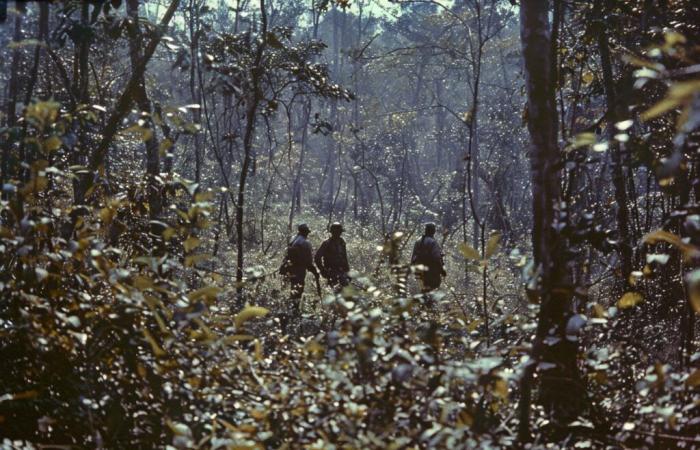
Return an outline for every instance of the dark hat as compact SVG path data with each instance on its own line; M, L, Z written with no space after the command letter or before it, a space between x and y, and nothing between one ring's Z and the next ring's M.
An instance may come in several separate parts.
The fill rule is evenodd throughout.
M299 224L297 228L298 232L303 233L309 233L310 231L310 229L306 223L301 223L303 224Z
M436 227L435 223L431 222L429 222L425 224L425 234L428 235L434 235L436 231Z
M342 232L345 230L340 222L335 222L330 225L329 230L330 232L337 231Z

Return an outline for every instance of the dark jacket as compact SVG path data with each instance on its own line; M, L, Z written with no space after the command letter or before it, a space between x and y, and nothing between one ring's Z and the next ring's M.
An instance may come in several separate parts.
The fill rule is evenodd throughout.
M313 251L310 243L303 235L299 234L288 244L287 253L279 272L293 280L304 280L307 269L317 276L318 273L313 263Z
M424 236L415 243L411 259L411 265L423 265L427 267L427 271L423 273L423 279L433 284L439 284L441 280L441 276L444 272L443 254L440 245L434 237L428 236Z
M345 241L341 238L335 238L331 237L322 243L315 255L314 260L322 275L326 278L331 278L335 276L347 273L349 268Z

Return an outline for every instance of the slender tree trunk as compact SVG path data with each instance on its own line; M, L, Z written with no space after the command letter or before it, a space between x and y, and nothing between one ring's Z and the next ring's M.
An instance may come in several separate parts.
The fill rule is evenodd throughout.
M607 35L601 1L597 0L595 6L600 17L600 28L597 33L599 50L608 110L608 138L612 160L612 178L617 209L616 210L620 259L620 267L624 284L627 285L632 268L632 250L630 246L631 241L628 197L620 147L619 143L614 139L616 123L623 119L625 113L618 100L615 90L614 78Z
M304 103L304 118L300 146L300 154L293 183L288 226L288 230L291 231L293 224L295 213L300 212L301 198L301 177L305 161L307 133L311 110L311 102Z
M142 76L162 37L162 33L157 33L145 47L143 56L137 68L134 69L130 78L122 94L119 98L114 111L107 121L102 134L102 138L96 149L91 155L88 168L90 169L91 175L104 165L108 150L118 130L120 124L124 117L128 114L135 96L139 80ZM158 28L162 30L166 28L170 22L176 11L180 0L173 0L164 14ZM89 188L95 182L91 176L84 179L85 188Z
M32 67L29 78L23 101L25 106L30 105L38 79L39 70L41 61L41 57L43 53L43 45L40 44L35 46ZM38 24L37 41L40 43L45 42L48 36L49 5L45 1L39 4L40 11ZM31 164L35 159L35 152L29 155L25 155L26 142L27 122L23 120L21 136L23 137L19 145L19 153L21 161ZM23 169L22 174L22 181L26 181L29 175L29 171Z
M80 33L76 45L76 59L74 67L77 71L74 80L74 86L75 96L79 105L89 104L89 54L92 37L90 33ZM78 140L77 151L73 151L74 164L79 165L84 165L89 145L89 137L84 126L81 126L78 132ZM84 182L79 178L73 182L75 204L82 204L87 190ZM90 26L89 22L90 14L90 4L84 1L81 6L81 26L86 28Z
M256 50L254 62L251 71L251 90L248 94L246 109L246 125L243 140L243 161L240 174L236 210L237 265L236 270L237 292L237 304L238 308L243 308L243 289L244 241L243 231L244 209L246 182L252 159L253 144L258 107L263 97L262 87L261 85L264 68L263 63L263 55L267 42L267 14L264 0L260 0L261 25L260 32L260 41Z
M566 244L554 225L559 220L554 209L561 197L560 185L557 113L550 52L541 50L550 48L549 19L549 2L544 0L523 0L520 7L521 37L527 93L528 127L532 143L530 155L533 205L533 232L532 236L535 264L538 270L540 310L531 363L526 368L521 381L520 418L519 438L523 441L530 440L529 417L533 376L540 362L550 363L551 369L540 369L540 400L555 427L577 416L581 410L582 389L579 379L576 361L576 344L566 338L566 323L570 316L572 292L568 267L564 254Z
M195 71L198 67L199 63L198 53L199 43L199 3L195 0L190 0L189 5L190 16L189 25L190 39L191 43L190 48L190 90L192 102L199 105L201 102L201 91L197 89L195 81L196 77ZM202 151L201 138L199 134L194 134L194 141L195 171L195 183L201 183L202 161ZM194 109L193 113L195 122L200 124L201 120L201 109Z
M145 127L151 130L150 137L145 141L146 155L146 168L149 211L152 218L159 216L162 210L162 197L156 179L160 172L159 145L155 128L151 119L153 112L151 102L146 91L144 74L140 73L135 90L134 99L144 117ZM140 0L127 0L127 11L132 23L129 44L129 49L132 74L136 71L143 56L141 52L142 44L142 35L140 30L138 9Z
M22 53L21 48L17 47L12 50L12 60L10 64L10 76L8 90L8 97L5 111L7 128L11 128L17 125L16 109L19 98L19 85L20 67L22 59ZM9 139L3 139L2 148L2 155L0 179L0 189L11 178L10 171L10 163L12 143ZM13 42L20 42L23 37L22 31L23 17L23 10L19 11L20 5L25 6L17 2L18 12L15 18L14 27ZM7 197L3 188L2 193L3 198Z

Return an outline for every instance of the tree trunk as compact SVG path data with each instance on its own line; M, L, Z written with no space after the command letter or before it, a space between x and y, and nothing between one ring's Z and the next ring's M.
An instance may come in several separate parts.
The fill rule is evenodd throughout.
M597 0L595 7L599 16L598 45L601 61L601 65L607 104L608 122L607 131L612 160L612 177L615 199L617 206L616 214L617 220L620 261L620 268L624 285L626 286L632 269L632 250L630 246L631 239L630 234L630 227L628 199L625 177L622 165L622 157L619 143L614 139L616 123L623 119L625 113L616 96L608 39L605 27L605 19L602 15L602 6L601 1Z
M21 48L18 46L13 49L12 54L12 59L10 65L10 76L8 90L8 96L5 113L6 113L6 124L8 129L12 128L17 125L16 109L19 98L19 79L22 56ZM10 174L11 170L10 163L12 144L12 140L8 139L3 139L2 150L2 156L0 176L0 189L2 189L2 197L6 199L6 193L2 186L11 178ZM15 16L13 42L20 42L23 37L22 30L23 14L19 13ZM19 8L21 4L18 2L17 7Z
M261 24L260 34L261 38L257 48L251 72L251 92L249 92L246 107L246 125L243 140L244 155L240 174L236 210L237 265L236 269L237 295L236 301L239 308L243 308L243 288L242 283L243 279L244 251L243 245L244 241L243 230L245 193L246 183L249 169L250 169L258 107L262 99L263 95L261 84L264 69L262 60L267 42L267 15L265 7L265 0L260 0Z
M190 48L190 91L193 104L201 104L201 90L196 89L195 78L196 80L195 71L199 64L198 54L199 40L199 6L194 0L190 0L189 7L190 13L189 28L191 45ZM201 183L202 159L201 139L199 134L194 134L194 141L195 169L195 183ZM201 123L201 109L193 109L194 119L196 123Z
M159 143L156 135L156 131L151 118L153 113L151 102L147 94L143 72L137 74L138 65L143 57L141 53L142 37L140 29L138 12L139 0L127 0L127 11L132 23L130 29L129 50L132 73L137 75L138 79L134 95L134 100L144 117L144 127L153 131L145 142L146 154L146 166L148 198L150 216L154 218L160 215L162 208L161 194L156 179L160 172Z
M94 182L93 175L104 164L108 150L118 130L120 124L124 117L128 114L137 90L139 80L142 76L162 37L162 33L157 33L145 47L143 57L133 72L122 94L119 98L114 111L107 121L102 134L102 139L91 156L88 167L91 173L91 176L84 179L85 188L89 188ZM176 11L180 0L173 0L166 11L162 18L158 28L162 30L166 28L170 22Z
M524 441L529 439L529 413L533 376L540 362L548 363L549 369L540 369L540 402L548 413L555 428L577 416L581 410L582 390L578 375L575 343L566 339L566 325L571 312L572 291L568 267L564 254L566 244L554 225L558 219L555 208L561 198L560 185L557 115L552 69L549 52L541 50L550 48L549 21L549 2L542 0L523 0L520 7L521 37L527 93L528 127L532 143L530 156L533 205L533 231L532 236L535 265L539 272L539 289L540 311L531 362L526 368L521 381L520 420L519 438Z

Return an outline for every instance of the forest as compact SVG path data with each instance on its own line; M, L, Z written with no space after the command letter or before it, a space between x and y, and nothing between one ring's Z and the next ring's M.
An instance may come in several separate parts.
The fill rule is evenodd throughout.
M700 449L700 193L700 1L691 0L0 0L0 449L396 449Z

